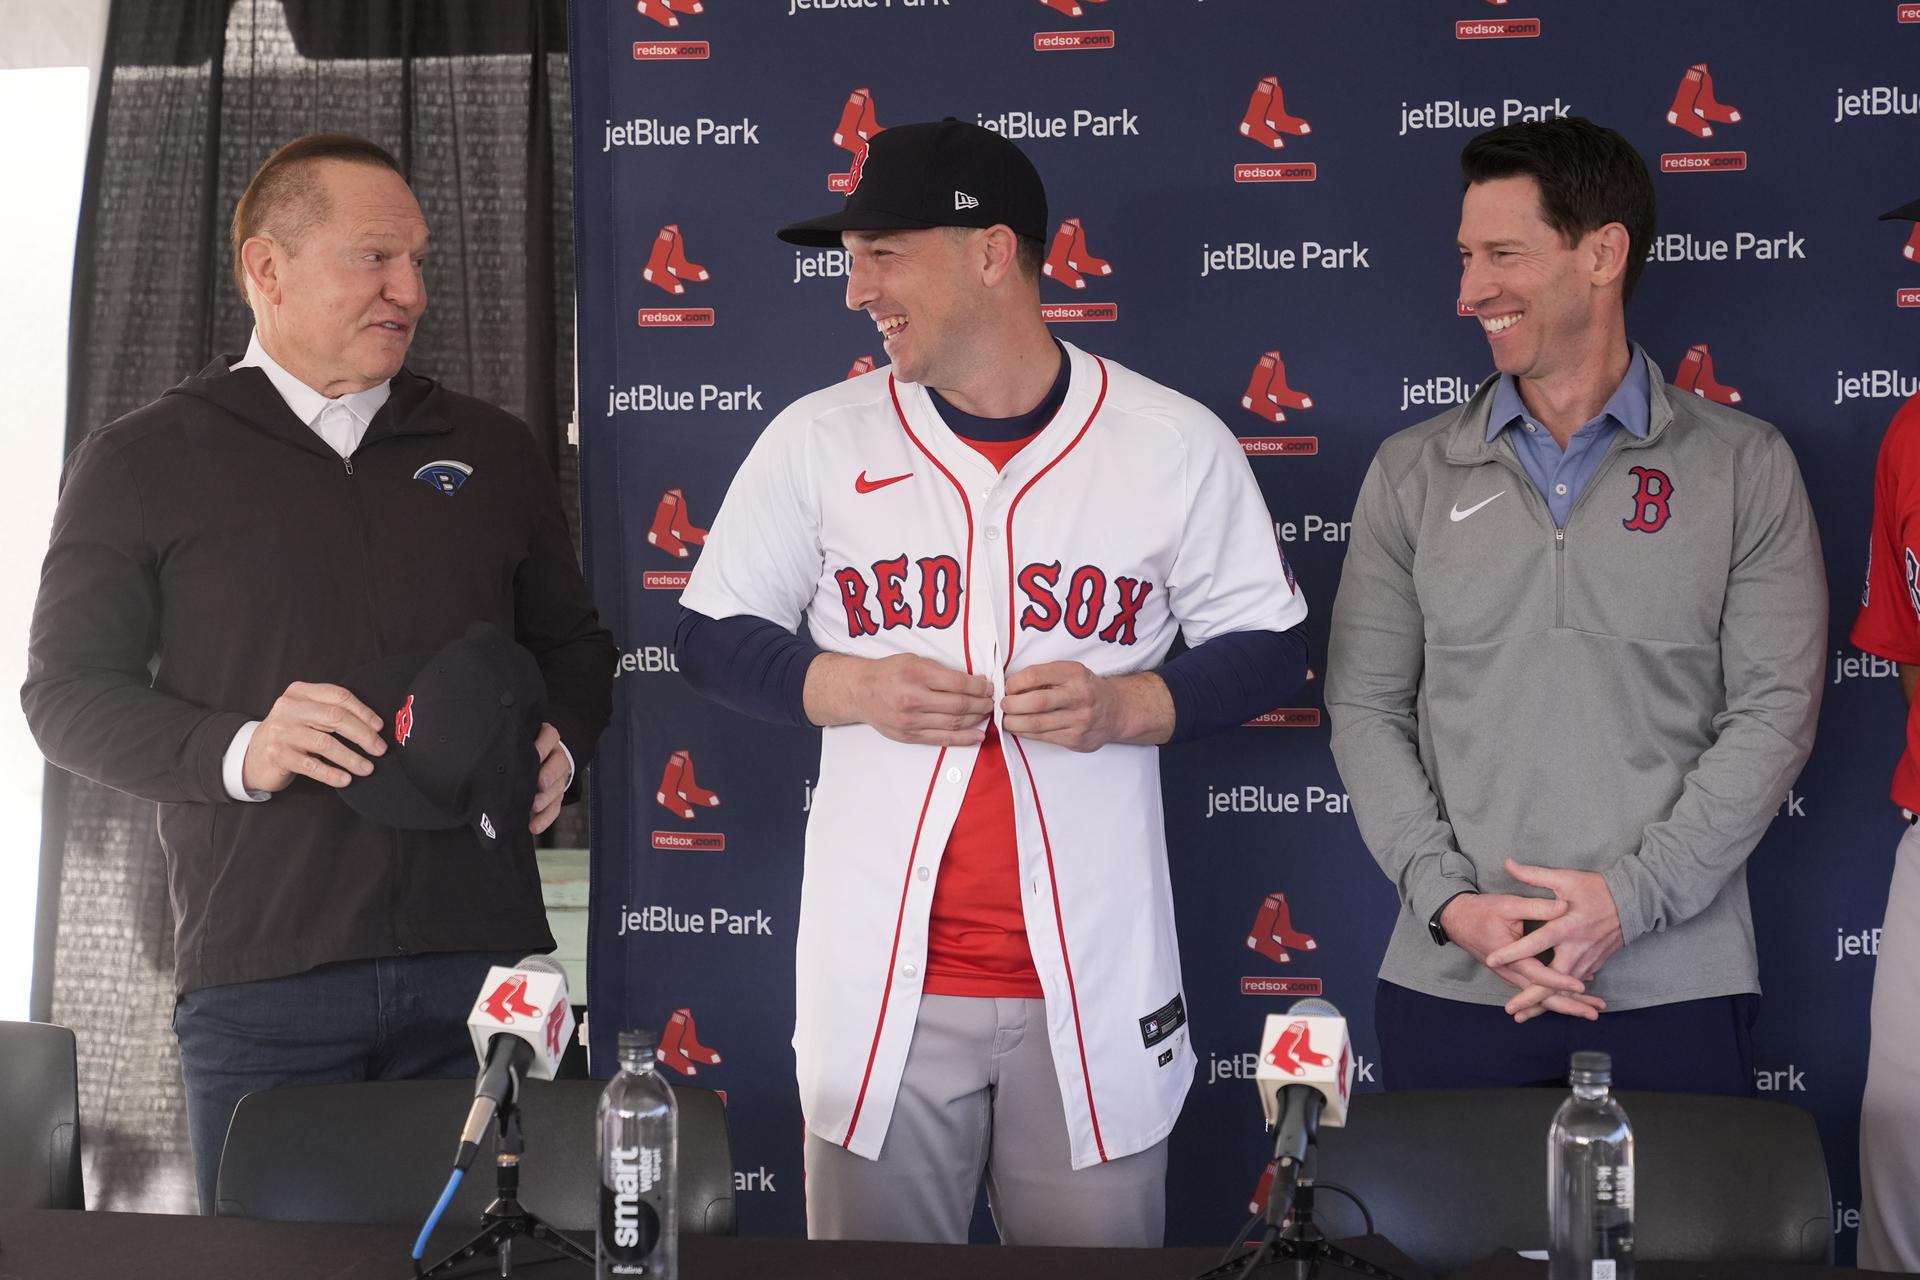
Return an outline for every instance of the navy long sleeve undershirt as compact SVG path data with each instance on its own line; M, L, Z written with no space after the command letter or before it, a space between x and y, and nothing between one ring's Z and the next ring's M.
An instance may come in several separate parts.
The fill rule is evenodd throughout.
M821 650L805 635L791 633L775 622L747 614L716 620L683 607L676 629L675 646L679 671L696 691L737 712L775 723L806 725L804 686L808 665ZM1285 703L1304 682L1309 650L1303 624L1285 632L1253 631L1225 634L1172 659L1157 669L1171 696L1176 714L1172 743L1202 737L1236 725Z

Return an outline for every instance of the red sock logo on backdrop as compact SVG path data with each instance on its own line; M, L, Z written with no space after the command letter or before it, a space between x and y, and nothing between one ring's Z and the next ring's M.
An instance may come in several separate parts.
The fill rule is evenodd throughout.
M1737 389L1720 383L1715 377L1712 357L1707 344L1695 344L1688 349L1676 372L1674 383L1679 388L1720 404L1731 405L1739 404L1743 398Z
M680 25L679 16L699 14L704 11L702 0L637 0L637 12L642 16L647 17L665 27L676 28Z
M1303 137L1311 133L1311 125L1305 120L1291 114L1286 110L1283 90L1276 76L1268 75L1257 82L1239 126L1240 133L1273 150L1284 148L1284 136Z
M1714 136L1713 125L1737 123L1742 117L1739 110L1716 100L1712 76L1706 63L1698 63L1691 66L1684 72L1667 113L1667 122L1702 139Z
M720 798L713 792L699 786L695 778L693 762L687 750L678 750L669 757L656 797L658 803L683 819L690 820L696 816L696 810L720 806Z
M1064 219L1056 232L1042 269L1045 276L1072 289L1085 289L1087 276L1104 277L1112 274L1112 267L1106 260L1093 256L1087 248L1084 227L1079 217Z
M1634 466L1629 472L1638 479L1638 487L1634 500L1634 515L1622 523L1627 530L1651 533L1658 532L1670 517L1670 500L1674 490L1672 482L1665 472L1653 468Z
M1290 908L1284 893L1276 892L1266 896L1257 914L1246 940L1247 947L1278 963L1291 963L1291 951L1309 951L1317 949L1317 942L1313 937L1297 929L1292 922Z
M708 531L692 524L687 514L685 496L682 490L673 487L664 493L656 509L656 513L647 535L648 542L679 559L691 556L690 547L703 545Z
M698 1040L693 1016L690 1009L684 1007L674 1011L663 1030L656 1053L657 1061L688 1077L697 1075L701 1066L717 1066L722 1060L721 1055Z
M1302 411L1313 408L1313 398L1289 386L1286 366L1279 350L1269 350L1258 356L1240 401L1243 408L1271 424L1277 425L1287 421L1287 410ZM1317 455L1318 439L1312 436L1258 437L1241 436L1239 440L1247 457Z
M1689 66L1682 74L1666 113L1667 123L1701 140L1713 139L1717 128L1741 122L1742 112L1716 98L1714 78L1705 62ZM1662 153L1658 170L1663 173L1701 173L1742 171L1747 167L1747 154L1743 151L1701 151L1684 153Z
M834 145L843 148L852 154L852 162L847 173L829 173L827 180L828 189L836 194L847 195L857 189L863 168L868 145L885 128L877 122L872 92L865 87L852 90L843 106L831 139Z
M1073 216L1062 220L1051 239L1041 270L1046 279L1076 292L1086 290L1089 279L1104 279L1113 275L1114 269L1109 260L1093 255L1088 247L1086 228L1081 217ZM1081 301L1072 303L1042 303L1042 318L1048 322L1110 322L1118 319L1117 303Z
M664 291L677 296L686 293L685 281L705 282L711 277L705 268L688 260L680 227L676 224L667 224L658 232L647 264L643 270L643 278Z

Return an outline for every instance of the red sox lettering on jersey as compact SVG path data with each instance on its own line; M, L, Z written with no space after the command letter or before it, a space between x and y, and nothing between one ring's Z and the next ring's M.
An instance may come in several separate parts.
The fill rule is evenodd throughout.
M1110 575L1097 565L1083 565L1066 573L1058 560L1026 565L1014 575L1024 606L1018 613L1019 630L1048 631L1063 626L1073 637L1130 646L1137 642L1139 610L1154 590L1154 583L1119 573ZM847 636L856 639L897 627L951 628L959 616L961 563L951 554L912 558L903 554L865 567L845 566L834 573L846 612ZM909 590L910 563L914 586Z
M1232 631L1290 629L1306 616L1306 603L1288 582L1265 504L1233 435L1202 405L1069 345L1070 388L1056 417L1000 471L946 427L926 390L880 368L805 397L776 417L739 470L682 601L711 618L751 614L807 629L824 650L873 658L908 653L991 680L997 706L1008 674L1049 662L1076 662L1105 677L1155 668L1178 633L1195 646ZM1194 1071L1173 921L1155 748L1117 745L1086 753L1002 734L1012 792L1023 907L1076 1169L1150 1148L1170 1131ZM870 1159L881 1152L918 1011L933 889L979 749L902 745L862 724L823 729L821 769L810 812L797 941L795 1047L803 1109L811 1132Z

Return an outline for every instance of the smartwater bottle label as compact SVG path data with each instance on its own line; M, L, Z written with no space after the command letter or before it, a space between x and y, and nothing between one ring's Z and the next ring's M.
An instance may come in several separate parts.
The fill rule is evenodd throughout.
M1616 1206L1622 1211L1631 1212L1634 1201L1634 1170L1632 1165L1620 1165L1615 1167L1615 1185L1614 1198Z
M659 1148L615 1148L612 1153L611 1186L602 1186L600 1212L600 1238L611 1275L642 1276L653 1274L652 1254L661 1237L661 1220L655 1207L640 1198L657 1187L663 1158Z
M1593 1261L1591 1280L1616 1280L1616 1264L1614 1260L1605 1259Z

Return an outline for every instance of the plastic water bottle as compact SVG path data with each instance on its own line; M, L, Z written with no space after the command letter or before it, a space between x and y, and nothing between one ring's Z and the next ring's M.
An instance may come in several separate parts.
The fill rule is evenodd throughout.
M655 1069L656 1036L651 1031L625 1031L618 1036L620 1068L599 1099L597 1152L601 1187L596 1244L597 1280L619 1277L647 1277L651 1280L674 1280L677 1275L677 1226L675 1203L678 1115L671 1088Z
M1624 1110L1611 1095L1611 1059L1605 1052L1579 1052L1572 1054L1570 1074L1572 1094L1555 1115L1549 1137L1549 1201L1551 1220L1550 1280L1631 1280L1634 1274L1633 1243L1634 1166L1632 1130Z

